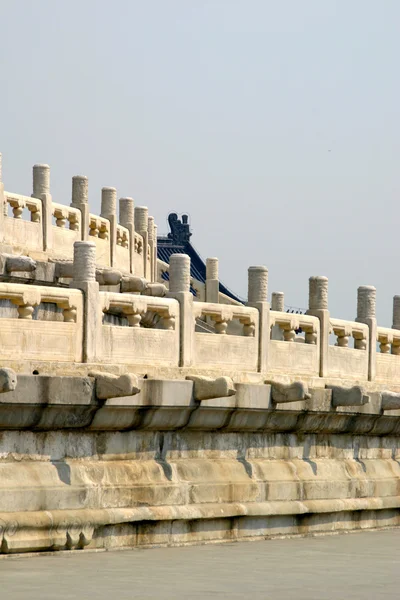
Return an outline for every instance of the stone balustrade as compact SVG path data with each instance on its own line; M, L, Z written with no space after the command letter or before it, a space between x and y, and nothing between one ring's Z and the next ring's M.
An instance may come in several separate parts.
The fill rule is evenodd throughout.
M31 197L4 191L4 186L1 182L0 199L4 209L0 211L0 242L12 247L15 252L24 254L35 253L35 257L45 259L71 259L73 255L73 245L75 241L93 239L97 247L97 261L100 266L115 267L126 273L134 273L139 276L144 276L150 281L157 281L156 233L157 228L145 207L138 207L136 222L142 231L135 231L135 210L132 198L120 198L120 215L121 223L117 223L116 208L116 189L107 187L102 189L101 214L97 215L89 212L88 195L88 177L78 175L72 178L72 198L70 207L53 202L50 190L50 167L46 165L34 165L33 170L33 192ZM26 218L26 208L31 214Z
M83 353L83 297L81 292L74 289L7 283L0 283L0 299L7 302L15 311L7 310L0 320L0 360L11 365L18 361L19 369L23 369L23 365L33 361L47 362L74 363L82 361ZM54 316L54 320L42 320L38 318L38 308L49 304L54 306L55 310L45 314Z
M113 315L120 319L119 325L113 325L100 317L97 328L96 351L97 362L135 364L179 367L180 339L179 327L180 323L179 304L175 299L136 295L125 293L99 292L99 298L101 313Z
M368 379L368 359L369 337L369 330L367 325L361 323L330 318L329 323L329 333L336 336L336 343L328 347L329 359L329 364L328 373L337 377L356 379ZM351 338L354 340L352 348L349 343Z
M96 270L98 245L94 242L76 241L74 262L65 263L65 277L72 278L71 286L82 290L10 283L0 283L0 302L8 302L8 311L0 317L0 340L4 337L2 359L11 363L20 359L21 370L37 356L43 362L49 361L140 365L149 369L164 367L184 368L191 367L204 371L219 371L223 368L243 379L251 372L259 377L284 375L291 378L301 375L308 377L322 377L324 382L337 379L368 383L375 380L400 389L400 329L376 327L374 317L358 317L354 322L331 317L327 305L327 278L311 278L312 289L323 283L323 309L309 309L308 314L297 314L271 309L262 299L266 297L266 270L260 267L250 268L251 276L249 280L256 301L248 306L196 301L191 291L190 258L184 254L172 255L169 267L169 291L158 294L145 279L136 278L144 285L131 287L126 278L121 280L121 272L110 269ZM56 306L57 322L48 326L42 323L37 308L45 303ZM76 211L64 211L56 205L53 213L56 218L70 221ZM9 339L14 329L24 338L17 347ZM35 261L20 258L28 269L35 269ZM363 286L362 298L374 292L373 288ZM375 341L371 344L371 327L375 329ZM121 234L129 235L128 228L118 228ZM374 302L360 302L362 306L374 306ZM312 296L311 303L315 306L318 293ZM67 339L69 348L65 353L63 345ZM73 327L70 331L61 329L66 325ZM56 331L62 341L53 339ZM67 229L58 225L54 229ZM380 351L376 352L376 342Z
M170 265L156 259L157 228L146 206L135 206L132 198L126 197L119 200L120 224L117 220L117 190L111 187L103 187L101 193L101 214L97 215L89 212L87 176L73 176L71 205L67 206L52 201L50 181L50 167L44 163L33 167L33 196L25 196L4 191L4 184L0 182L0 202L4 203L0 216L0 247L4 244L4 253L25 254L37 260L57 261L52 282L71 281L74 244L92 240L95 248L95 264L101 269L115 270L115 277L100 278L102 293L98 288L95 278L89 282L78 279L73 283L87 295L90 287L91 306L95 307L96 319L92 324L89 308L77 317L78 308L65 308L66 322L83 329L81 347L77 353L86 362L119 361L120 351L111 342L115 336L139 335L146 339L150 349L147 355L137 348L137 355L129 351L124 360L128 362L151 360L151 344L155 344L161 353L153 358L155 363L186 367L194 365L201 369L217 369L223 365L236 371L263 373L299 373L326 378L341 378L360 381L381 381L397 385L400 379L400 295L393 298L393 329L378 326L376 320L376 289L371 286L359 286L357 297L357 315L355 321L344 321L330 316L328 298L328 279L322 276L311 277L309 283L309 308L306 315L284 313L284 292L272 293L272 311L268 303L268 270L263 266L250 267L248 274L248 306L229 300L219 292L218 258L207 258L206 282L199 282L190 277L190 259L182 255L173 256ZM145 308L136 311L122 294L110 299L110 307L103 311L103 290L121 290L118 283L120 275L146 278L146 282L165 281L169 297L162 302L174 302L175 312L172 316L163 304L157 307L152 296L136 298ZM17 306L15 316L37 325L36 303L21 302ZM89 349L89 339L108 327L116 330L108 334L111 346L105 353L101 332L96 336L101 340ZM169 348L162 336L171 332L176 338ZM1 301L13 303L11 292L8 288L9 297L1 296ZM26 293L34 298L36 286L30 285ZM11 277L3 262L4 277ZM96 310L105 317L104 322L98 319ZM39 304L53 302L40 297ZM204 324L196 330L196 321ZM124 305L131 305L131 313ZM118 334L120 327L125 333Z
M12 246L17 249L24 249L28 247L34 251L42 250L43 246L42 203L40 200L22 195L4 192L4 210L2 211L3 221L3 233L2 238L4 243ZM24 219L24 209L29 210L29 219ZM8 207L12 208L10 216Z
M400 330L396 329L386 328L377 326L377 331L376 340L379 344L379 352L376 353L376 368L375 379L379 381L391 383L398 381L400 378Z
M306 315L281 312L270 310L270 332L268 359L268 368L273 372L289 372L295 364L300 373L317 376L319 372L320 350L320 324L317 317ZM281 339L275 332L277 326L282 333Z
M257 309L249 307L199 302L195 302L192 306L191 322L186 323L188 327L192 327L192 356L193 364L201 368L217 369L228 365L232 368L240 368L244 370L257 371L258 363L259 314ZM199 318L204 319L209 318L214 327L215 333L200 332L194 331L195 320Z
M80 210L75 208L56 203L52 203L52 215L55 220L52 233L52 244L54 256L71 259L73 256L73 245L75 241L81 240L82 235L81 214Z

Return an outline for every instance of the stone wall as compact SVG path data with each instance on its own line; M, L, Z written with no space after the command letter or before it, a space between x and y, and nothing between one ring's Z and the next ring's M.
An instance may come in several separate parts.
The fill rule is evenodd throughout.
M71 206L53 203L50 191L50 173L48 165L34 165L32 198L9 193L0 185L0 291L0 553L87 548L108 548L213 542L399 525L400 339L400 298L394 297L392 329L376 324L376 290L371 286L358 287L355 321L342 320L329 314L328 278L314 275L309 281L309 306L306 315L285 311L283 292L272 293L272 307L268 301L268 269L264 266L251 266L248 271L248 302L244 306L219 294L218 260L208 259L205 285L191 280L190 258L182 254L171 255L170 264L157 266L168 270L168 287L157 282L156 226L146 207L135 207L132 198L120 198L120 218L116 219L116 188L102 188L100 216L89 213L87 177L73 177ZM199 283L196 301L190 290ZM30 220L22 218L27 208Z
M117 548L259 539L270 536L318 533L399 525L399 417L381 411L382 394L370 391L370 406L334 406L343 399L339 389L310 389L308 399L283 404L274 401L274 388L270 385L237 384L234 395L197 401L194 381L143 380L136 395L105 399L98 398L95 378L19 376L16 389L0 395L0 549L4 553L85 548Z

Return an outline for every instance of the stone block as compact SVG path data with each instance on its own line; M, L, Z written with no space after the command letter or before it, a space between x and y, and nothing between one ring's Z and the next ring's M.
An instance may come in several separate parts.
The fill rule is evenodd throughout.
M73 274L73 261L60 261L55 263L55 277L58 278L71 278L72 280Z
M400 393L396 393L387 391L383 391L381 395L381 406L383 411L388 410L400 410Z
M266 409L270 408L271 400L271 385L259 384L235 383L236 393L236 407L242 409Z
M17 385L17 376L14 370L7 368L0 368L0 393L4 393L14 391Z
M300 381L296 381L291 384L287 384L276 382L266 382L271 384L271 389L272 399L274 403L283 403L300 401L309 399L311 397L308 392L308 388L304 383Z
M96 395L98 399L106 400L110 398L130 396L140 393L140 389L137 376L134 374L125 374L120 376L95 372L90 372L89 376L95 378L96 386Z
M94 398L93 393L93 382L87 377L50 376L34 375L18 375L17 385L6 395L1 398L0 403L15 404L34 404L38 405L47 404L70 405L87 405L93 403ZM9 371L14 374L16 382L16 374L10 369L1 369L0 371Z
M186 376L187 380L193 381L193 396L195 401L200 401L210 399L233 396L235 393L235 388L232 379L224 376L215 378L200 376Z
M117 285L121 282L122 274L119 270L110 268L111 269L96 269L96 279L99 285Z
M369 402L369 396L365 394L363 388L360 386L347 387L328 385L325 387L332 390L332 407L347 406L363 406Z
M149 283L142 293L147 296L158 297L163 297L165 296L167 292L167 288L164 284L158 283Z
M148 281L142 277L133 276L129 277L123 277L121 280L121 293L131 292L142 293L146 289L148 285Z
M6 256L6 272L33 272L36 268L36 262L30 256Z
M184 407L189 406L192 402L192 395L193 385L191 381L177 380L148 379L144 381L142 396L143 394L146 405L159 406L180 406Z

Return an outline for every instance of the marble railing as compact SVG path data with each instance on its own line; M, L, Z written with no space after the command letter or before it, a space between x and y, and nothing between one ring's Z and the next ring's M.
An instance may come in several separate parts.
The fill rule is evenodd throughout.
M74 289L39 286L9 283L0 283L0 299L7 301L10 306L8 310L1 310L0 327L0 359L8 364L16 362L20 364L29 361L43 361L55 363L73 363L82 361L83 341L83 295L79 290ZM54 320L38 318L39 308L49 304L54 306L53 316Z
M71 259L73 255L73 243L79 240L93 240L97 247L97 259L99 266L116 268L125 273L134 273L139 276L145 276L150 282L157 279L156 252L157 241L154 235L155 228L153 217L148 217L147 207L134 207L133 198L120 198L120 224L117 220L116 193L115 188L102 188L102 213L98 215L89 212L88 195L88 182L86 177L78 176L73 178L71 206L53 202L50 190L50 170L48 165L35 165L33 169L33 192L31 197L5 191L0 177L0 205L4 206L0 213L0 249L2 244L12 248L13 252L31 255L44 259ZM136 210L140 215L138 222L141 231L135 230ZM151 237L148 236L148 227L151 227Z
M310 302L309 314L297 314L271 309L267 302L258 300L247 306L195 301L191 291L189 256L181 255L171 257L169 290L166 297L153 296L157 291L145 286L142 291L122 292L101 291L94 268L97 243L77 242L74 249L83 256L74 255L74 277L70 288L64 288L8 283L0 283L0 357L4 365L10 364L25 373L35 360L54 365L71 363L113 365L121 369L131 367L150 374L161 368L173 368L174 377L179 376L179 369L195 368L199 371L228 374L242 382L253 376L258 382L272 378L291 380L302 377L310 381L323 377L323 381L349 381L349 385L366 384L373 380L400 391L400 329L378 327L373 313L365 316L360 301L356 321L348 321L331 317L327 308L317 308ZM195 327L199 321L210 325L209 329ZM366 292L363 286L358 292L361 297ZM375 295L375 288L368 288L368 293ZM55 214L59 220L64 219L57 210Z

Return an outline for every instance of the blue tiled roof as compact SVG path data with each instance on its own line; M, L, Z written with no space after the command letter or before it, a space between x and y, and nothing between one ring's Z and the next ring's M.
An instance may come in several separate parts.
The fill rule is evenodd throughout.
M201 282L205 283L206 279L206 266L204 261L189 241L183 244L174 244L172 240L161 236L157 241L157 254L159 259L169 264L171 255L174 254L180 253L189 255L191 260L191 277ZM244 301L237 296L220 282L219 287L220 292L237 301L243 303ZM169 274L165 273L162 277L166 280L169 280ZM192 293L195 295L195 290L191 288Z

